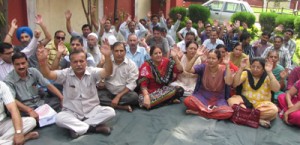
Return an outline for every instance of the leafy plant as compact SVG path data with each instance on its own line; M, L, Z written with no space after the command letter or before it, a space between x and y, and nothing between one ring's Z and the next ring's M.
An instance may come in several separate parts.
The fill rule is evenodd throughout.
M278 15L275 21L275 25L278 26L280 24L281 24L285 27L283 28L289 28L294 29L294 19L297 18L293 15Z
M195 23L197 23L200 19L203 22L207 22L210 16L210 11L208 7L207 9L207 7L196 4L191 4L189 7L189 18Z
M264 12L260 14L259 18L259 22L261 26L263 32L264 31L272 32L276 26L275 23L276 18L278 15L277 13L271 12Z
M169 13L169 17L172 18L173 21L176 21L177 19L177 14L181 14L182 16L183 21L187 15L187 11L185 7L175 7L171 9Z
M296 33L298 38L300 37L300 17L298 17L300 16L296 17L294 21L295 33Z
M238 19L242 25L242 23L245 23L249 26L247 27L252 27L254 25L256 17L255 16L255 15L249 12L238 12L234 14L231 17L231 22L233 23L237 21Z

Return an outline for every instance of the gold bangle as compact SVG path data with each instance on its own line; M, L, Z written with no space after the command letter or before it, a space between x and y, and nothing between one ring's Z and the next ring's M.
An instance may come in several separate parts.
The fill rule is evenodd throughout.
M12 35L8 33L6 34L12 38Z

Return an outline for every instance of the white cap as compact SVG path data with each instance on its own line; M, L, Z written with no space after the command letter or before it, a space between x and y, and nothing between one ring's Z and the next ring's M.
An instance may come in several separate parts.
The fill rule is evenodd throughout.
M90 36L94 36L98 41L98 35L96 33L92 32L93 33L89 33L88 36L89 37Z

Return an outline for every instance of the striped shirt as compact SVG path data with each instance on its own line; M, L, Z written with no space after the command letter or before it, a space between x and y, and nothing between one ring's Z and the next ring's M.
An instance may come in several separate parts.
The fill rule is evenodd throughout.
M287 49L283 46L278 50L279 56L279 64L286 68L292 69L291 66L291 59L290 54L288 49ZM270 50L274 50L274 46L270 46L272 47L268 47L264 52L262 55L263 58L266 58L268 53L269 53Z
M53 40L47 44L45 48L49 50L48 59L48 64L51 65L52 65L52 64L56 57L58 51L58 47L57 49L54 42L54 40ZM65 48L68 53L68 50L66 46L65 47Z
M6 119L6 112L5 114L4 104L6 105L10 103L14 102L14 98L11 93L8 87L4 82L0 81L0 121L2 121L5 117Z

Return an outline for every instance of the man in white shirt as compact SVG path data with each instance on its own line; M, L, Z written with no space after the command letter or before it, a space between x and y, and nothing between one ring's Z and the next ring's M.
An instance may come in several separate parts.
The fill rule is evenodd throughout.
M152 34L153 32L153 28L156 27L160 27L161 24L159 23L159 19L158 15L151 15L151 11L149 15L149 11L147 15L148 19L148 21L151 17L151 21L149 25L149 30Z
M81 36L83 39L84 48L87 48L87 38L88 34L92 32L92 26L88 24L84 24L81 29L82 29L82 35L81 35L77 32L74 31L71 26L71 20L72 14L70 10L68 10L65 12L66 24L67 30L70 35L73 36Z
M176 33L180 25L181 19L182 19L182 15L181 14L177 14L177 20L173 26L173 20L170 18L166 19L166 22L164 19L163 14L160 18L161 27L166 28L167 30L167 34L171 36L175 42L176 40Z
M131 106L134 106L138 104L138 95L134 90L137 84L136 85L136 81L138 78L138 73L139 73L138 69L136 65L133 61L126 57L126 50L124 44L121 42L116 42L112 47L113 61L112 59L113 69L113 74L108 77L104 80L105 84L105 88L101 88L101 90L98 93L101 104L102 105L110 106L117 109L127 110L128 112L132 112L132 110ZM102 83L101 87L104 85Z
M186 22L186 27L183 28L177 33L179 40L184 40L184 36L185 37L187 32L193 32L197 37L198 35L197 30L196 29L192 27L192 22L193 21L189 20Z
M177 43L177 47L179 47L181 51L182 52L186 52L186 44L189 42L195 41L196 37L195 33L191 32L187 32L185 37L184 40L181 41Z
M6 84L1 81L0 82L0 129L1 127L0 134L1 134L0 139L0 144L3 145L22 145L28 140L38 138L39 135L38 132L29 132L34 129L36 125L36 122L34 118L30 117L23 117L21 118L19 111L15 102L15 100ZM11 119L7 118L4 107L6 107L8 111L9 111L11 115Z
M88 44L87 52L91 54L93 57L96 65L98 65L103 57L100 51L100 48L98 44L98 36L94 33L90 33L87 38L88 38L88 42L87 46Z
M139 40L145 37L145 36L148 31L137 19L136 17L132 22L130 17L129 15L128 19L121 24L119 30L125 39L126 42L128 37L130 34L134 34L139 37L138 38Z
M112 73L112 69L111 52L110 48L107 44L104 46L102 46L101 51L105 57L105 61L104 68L91 67L87 67L87 55L83 50L73 51L70 54L71 67L61 70L50 71L49 67L47 65L47 52L44 48L39 48L37 54L41 71L44 76L49 79L55 81L55 83L63 85L63 93L64 97L63 102L63 110L56 115L56 124L61 127L69 129L72 138L76 138L86 133L101 133L109 135L111 132L111 128L103 124L110 119L115 116L115 112L113 108L109 107L100 106L100 102L98 97L96 85L99 81L111 75Z
M118 34L115 28L111 23L111 20L109 19L105 19L105 18L102 20L101 21L100 25L101 24L99 36L101 37L101 41L105 41L105 39L109 39L111 37L115 37L112 39L117 39L117 36Z
M215 49L217 45L222 44L224 45L224 42L222 40L218 39L218 34L216 30L212 30L210 34L210 39L205 40L203 43L203 44L208 50Z

